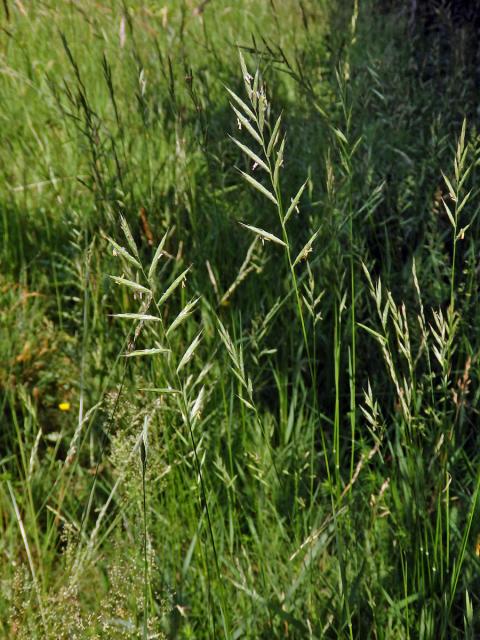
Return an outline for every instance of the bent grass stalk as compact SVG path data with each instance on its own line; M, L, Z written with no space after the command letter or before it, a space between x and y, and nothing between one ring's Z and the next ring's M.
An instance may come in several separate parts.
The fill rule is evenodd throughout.
M152 322L160 328L166 348L159 344L152 350L131 351L127 356L151 356L153 352L166 355L165 361L169 379L168 387L179 391L173 395L178 401L181 414L190 438L200 489L200 503L206 516L208 532L212 549L217 577L220 585L220 610L225 637L229 639L230 635L224 599L223 581L219 564L205 482L198 454L198 447L193 422L200 403L199 396L191 406L187 394L187 382L182 380L180 374L192 358L201 340L201 333L197 335L177 362L171 340L173 331L185 320L192 311L195 304L191 302L181 310L168 329L164 325L161 307L184 282L189 269L185 269L161 295L157 302L154 291L156 269L161 258L168 233L164 237L158 247L147 274L141 263L138 250L125 218L121 218L121 225L131 253L123 247L120 255L139 271L148 285L148 287L126 278L111 277L117 284L147 297L140 314L133 316L138 323L135 333L136 337L140 332L143 324ZM152 303L158 315L154 316L145 314ZM212 607L211 613L213 624L215 629L215 615ZM125 314L116 314L121 317Z

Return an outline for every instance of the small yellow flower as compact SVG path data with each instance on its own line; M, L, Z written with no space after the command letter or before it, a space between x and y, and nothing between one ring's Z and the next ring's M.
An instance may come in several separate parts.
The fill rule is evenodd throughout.
M59 404L58 407L61 411L69 411L71 407L70 403L68 401L64 401Z
M477 535L477 536L475 548L475 555L478 557L480 557L480 534Z

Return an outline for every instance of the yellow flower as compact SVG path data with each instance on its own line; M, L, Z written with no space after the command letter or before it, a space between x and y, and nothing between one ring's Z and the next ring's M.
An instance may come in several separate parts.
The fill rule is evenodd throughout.
M61 411L69 411L71 407L70 403L68 401L64 401L59 404L58 407Z
M477 535L477 536L475 548L475 555L478 557L480 557L480 534Z

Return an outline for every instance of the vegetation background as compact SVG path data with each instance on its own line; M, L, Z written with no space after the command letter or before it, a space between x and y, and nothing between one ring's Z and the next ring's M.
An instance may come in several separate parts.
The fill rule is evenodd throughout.
M0 532L0 636L6 638L423 638L479 638L479 532L479 323L478 48L471 24L441 9L412 22L409 4L315 0L37 1L4 0L0 10Z

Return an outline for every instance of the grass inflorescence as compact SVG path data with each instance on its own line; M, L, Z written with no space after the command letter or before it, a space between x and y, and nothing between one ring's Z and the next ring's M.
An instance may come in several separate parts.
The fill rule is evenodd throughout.
M6 1L3 6L0 58L1 144L0 153L0 511L1 541L0 636L11 638L413 638L474 638L479 636L478 401L479 354L478 257L480 196L477 184L479 145L475 96L478 82L468 61L469 26L442 23L443 49L435 32L414 24L405 3L349 2L220 0L214 2L28 3Z

